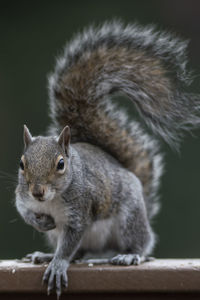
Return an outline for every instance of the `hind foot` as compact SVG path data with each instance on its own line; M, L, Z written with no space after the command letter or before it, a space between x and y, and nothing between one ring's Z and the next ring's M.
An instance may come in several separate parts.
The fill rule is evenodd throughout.
M120 254L114 257L110 260L110 263L114 265L127 265L125 266L134 265L138 265L142 262L146 261L145 260L142 256L141 258L140 255L136 254Z
M49 263L53 258L54 255L50 253L44 253L37 251L36 252L29 254L27 254L25 258L22 260L25 262L31 262L35 264Z

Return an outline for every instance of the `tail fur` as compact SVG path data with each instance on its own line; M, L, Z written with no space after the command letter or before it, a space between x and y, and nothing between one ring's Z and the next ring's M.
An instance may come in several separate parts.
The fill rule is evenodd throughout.
M158 143L144 133L136 121L128 122L125 113L115 108L108 97L118 92L123 93L132 100L143 119L150 128L172 146L177 146L184 130L188 130L200 124L200 100L194 95L180 91L183 85L188 85L191 79L189 74L186 70L186 43L167 33L156 32L153 26L143 28L135 24L126 26L119 22L110 22L98 28L90 27L67 44L63 56L57 60L55 71L49 78L50 112L53 123L52 128L61 130L67 123L71 128L72 142L88 142L99 146L112 155L125 167L136 174L142 182L149 218L156 213L158 207L156 197L158 188L159 178L162 172L162 158L159 152Z

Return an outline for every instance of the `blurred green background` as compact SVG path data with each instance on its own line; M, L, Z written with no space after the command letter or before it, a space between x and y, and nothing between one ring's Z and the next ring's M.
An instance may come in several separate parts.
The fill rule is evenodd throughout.
M75 1L1 1L0 8L0 141L0 171L6 172L13 175L13 181L7 176L0 176L0 258L19 258L30 252L37 250L45 251L47 247L42 236L23 222L15 210L14 201L14 192L19 159L23 148L22 137L22 125L26 122L34 135L44 134L49 123L47 101L46 76L53 68L56 56L62 48L66 41L85 26L91 23L97 23L117 17L127 22L137 21L142 24L155 23L159 29L166 29L190 40L188 51L189 65L194 71L195 79L191 87L191 91L200 93L200 54L200 1L189 0L145 0L125 0ZM200 194L199 190L200 184L200 131L195 131L195 137L187 135L183 141L180 154L175 153L163 144L163 150L166 154L166 171L162 181L161 196L162 208L153 225L159 239L153 255L160 257L200 257Z

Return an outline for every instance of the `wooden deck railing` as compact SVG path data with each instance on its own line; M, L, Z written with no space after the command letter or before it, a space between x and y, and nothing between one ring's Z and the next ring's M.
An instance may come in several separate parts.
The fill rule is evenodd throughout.
M104 265L99 266L77 265L71 265L68 272L69 282L69 286L60 299L96 299L94 300L103 299L158 299L200 299L200 259L156 259L156 260L142 264L139 266L127 266L129 267ZM46 266L44 265L35 265L14 260L6 260L0 262L0 299L39 299L49 299L46 295L46 287L42 286L42 276ZM50 299L56 299L56 295L51 295Z

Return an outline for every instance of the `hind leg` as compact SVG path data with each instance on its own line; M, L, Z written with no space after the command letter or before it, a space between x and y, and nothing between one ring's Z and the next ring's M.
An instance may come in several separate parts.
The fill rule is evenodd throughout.
M129 209L122 209L122 212L119 217L118 227L116 231L117 232L117 236L119 248L119 254L113 257L110 261L111 264L118 265L138 265L142 262L149 260L147 257L151 251L154 244L154 235L151 229L146 213L145 207L143 203L143 199L139 199L138 203L133 203L132 207L129 203Z
M141 206L135 207L135 205L132 209L126 210L122 210L123 212L119 217L118 221L115 227L115 233L117 238L118 244L115 253L120 253L116 255L106 258L106 256L99 258L98 257L87 259L83 259L76 261L76 263L97 264L129 265L138 265L141 263L152 260L153 258L147 256L150 252L154 243L154 236L150 226L147 218L145 209L141 203ZM129 204L129 208L131 207Z

